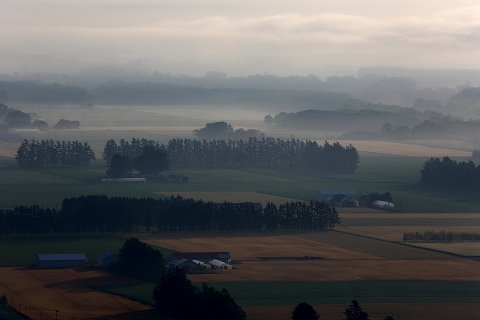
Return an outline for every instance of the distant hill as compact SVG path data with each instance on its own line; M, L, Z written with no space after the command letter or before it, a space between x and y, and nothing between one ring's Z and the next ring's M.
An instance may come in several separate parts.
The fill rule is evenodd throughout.
M402 108L397 110L353 109L342 109L333 111L329 110L307 110L298 112L286 113L280 113L271 117L267 116L265 120L268 123L283 127L296 128L341 131L346 132L364 130L380 129L386 122L396 126L413 126L429 117L425 114L409 108Z
M467 115L474 116L480 116L480 87L476 88L467 88L459 92L453 96L448 103L446 108L449 112L454 113L459 113L461 112Z
M79 87L67 86L56 83L52 83L46 84L33 81L0 81L0 102L34 103L39 104L57 104L61 103L84 104L89 103L91 98L88 92L85 88Z

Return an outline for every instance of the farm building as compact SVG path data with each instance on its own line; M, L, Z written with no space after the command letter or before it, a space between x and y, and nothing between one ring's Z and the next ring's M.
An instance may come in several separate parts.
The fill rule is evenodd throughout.
M174 268L179 268L185 271L186 272L190 272L193 270L210 269L211 267L210 265L201 261L197 260L191 260L183 258L181 259L177 259L172 256L170 256L166 258L166 263L165 263L167 268L173 267Z
M190 271L198 268L199 266L192 261L193 260L185 259L180 259L173 263L173 267L181 269L185 271L185 272L189 272Z
M112 265L110 264L117 262L118 258L118 254L117 253L105 252L101 254L100 254L98 258L98 266L102 268L108 268Z
M104 183L146 183L146 178L108 178L100 180Z
M87 262L87 258L85 254L81 253L75 254L38 254L36 260L36 266L40 268L67 268L82 267L86 266Z
M330 205L337 207L354 207L358 206L358 202L355 199L356 195L355 191L351 190L321 190L318 194L317 201L324 202Z
M227 263L231 263L231 256L229 252L176 252L171 255L178 259L185 259L203 261L201 262L207 263L212 260L218 260Z
M209 265L210 264L212 268L219 269L231 269L233 268L232 265L229 264L219 260L214 259L210 261L209 260Z
M202 268L206 269L210 269L211 267L212 266L208 264L198 260L190 260L194 263L199 267Z

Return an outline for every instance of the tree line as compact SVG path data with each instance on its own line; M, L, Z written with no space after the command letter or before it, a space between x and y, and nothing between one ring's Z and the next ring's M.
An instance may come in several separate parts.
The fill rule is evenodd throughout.
M18 148L15 158L19 167L24 168L60 167L70 166L75 167L84 166L88 166L90 161L95 159L95 155L89 144L85 142L84 143L77 141L64 141L44 140L38 141L25 139Z
M432 158L426 161L421 171L421 181L423 184L443 187L455 187L464 189L471 188L476 188L480 187L480 166L476 166L474 162L470 161L466 162L458 162L447 157L442 158L444 159L436 158Z
M404 233L403 238L404 241L432 242L441 242L445 243L456 242L464 242L462 241L471 242L476 242L480 241L480 233L462 232L451 232L441 231L437 232L433 231L428 231L423 233L415 232L410 232Z
M352 146L343 146L337 142L331 144L327 142L321 145L314 141L308 140L304 141L296 139L286 140L271 138L250 138L246 140L216 140L172 139L165 145L150 140L140 139L134 139L130 142L121 139L119 143L110 139L106 144L102 155L108 162L116 153L132 159L140 156L145 146L150 146L167 152L170 166L184 168L238 168L245 167L268 168L306 168L338 173L353 173L357 168L359 161L358 151Z
M103 195L93 195L67 199L63 201L60 209L46 208L35 206L25 206L0 210L0 234L6 235L39 234L44 235L70 233L101 234L124 232L132 232L140 230L154 230L162 232L179 232L183 231L202 232L265 231L292 230L305 230L312 231L332 229L341 221L335 209L323 203L315 202L289 202L277 206L271 202L265 205L250 202L238 203L215 203L177 197L161 199L145 198L108 197Z

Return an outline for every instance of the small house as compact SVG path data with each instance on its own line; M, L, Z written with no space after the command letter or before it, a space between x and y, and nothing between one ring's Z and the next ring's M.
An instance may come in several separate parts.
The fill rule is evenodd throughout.
M180 174L170 170L165 170L158 173L157 178L160 181L164 182L181 183L185 183L189 180L187 176L183 175Z
M337 207L354 207L358 206L358 202L355 199L356 195L355 191L351 190L321 190L318 194L317 200L320 202L323 202L329 205Z
M81 253L76 253L74 254L38 254L36 258L36 266L40 268L66 268L85 267L87 263L87 258L85 254Z

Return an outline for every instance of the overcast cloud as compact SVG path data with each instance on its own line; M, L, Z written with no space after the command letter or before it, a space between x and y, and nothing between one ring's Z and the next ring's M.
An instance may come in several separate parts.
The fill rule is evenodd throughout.
M243 74L268 72L277 74L342 73L354 72L358 67L377 65L447 69L480 69L480 6L477 1L459 0L455 1L431 0L416 1L370 0L345 0L329 1L307 0L288 1L278 0L253 1L221 0L85 0L81 1L61 0L0 0L0 72L34 72L38 71L75 72L83 68L101 65L129 65L162 72L201 74L211 70L222 70L232 74Z

